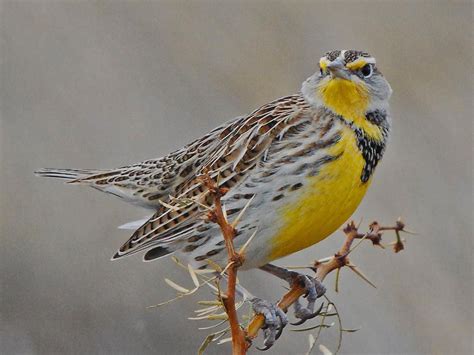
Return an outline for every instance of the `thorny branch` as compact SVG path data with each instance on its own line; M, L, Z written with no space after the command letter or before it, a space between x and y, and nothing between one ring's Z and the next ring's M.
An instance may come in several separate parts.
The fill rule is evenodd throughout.
M244 331L241 327L238 318L235 299L237 278L237 270L243 264L244 256L236 251L234 247L233 240L236 234L236 229L228 222L221 202L221 197L227 192L224 188L219 188L207 173L201 178L214 200L214 209L208 213L209 220L216 223L220 226L228 254L228 265L226 266L227 282L227 291L224 295L220 295L222 303L227 314L232 338L232 353L235 355L245 354L249 344L247 343Z
M385 248L381 243L383 231L394 230L397 236L397 239L393 246L396 253L404 248L399 232L405 231L405 224L399 219L394 226L384 227L375 222L370 225L370 229L368 233L362 234L358 232L358 228L353 221L349 222L343 230L346 236L344 243L339 250L333 257L324 259L320 261L316 260L310 268L316 273L315 277L318 281L323 282L326 276L331 272L346 266L348 267L370 284L373 285L357 267L350 262L349 255L359 244L352 247L353 243L357 238L361 241L366 239L371 241L373 244ZM304 295L305 291L304 286L295 283L290 290L284 295L278 303L278 306L286 313L289 307L298 300L298 298ZM258 331L264 326L264 317L259 314L254 316L248 325L246 331L248 339L254 339L258 335Z

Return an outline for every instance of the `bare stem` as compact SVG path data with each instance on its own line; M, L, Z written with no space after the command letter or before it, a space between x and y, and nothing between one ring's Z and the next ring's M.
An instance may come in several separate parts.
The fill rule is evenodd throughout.
M224 188L219 188L215 182L207 174L203 176L202 181L207 188L214 199L214 209L208 213L208 218L219 225L223 236L228 254L228 264L226 268L227 278L227 290L224 295L220 295L222 303L227 314L231 332L232 342L232 354L237 355L245 355L249 345L246 340L245 331L241 328L237 314L235 298L237 278L237 271L244 261L243 255L235 251L233 240L236 234L236 230L227 220L221 202L221 197L227 192Z

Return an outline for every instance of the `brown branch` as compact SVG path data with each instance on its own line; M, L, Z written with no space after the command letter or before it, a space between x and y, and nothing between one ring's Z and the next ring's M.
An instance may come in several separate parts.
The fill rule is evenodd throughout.
M214 201L214 208L208 215L209 220L218 224L221 230L225 243L228 254L228 264L226 268L227 279L227 290L224 295L220 295L221 301L227 314L231 332L232 342L232 354L237 355L245 355L249 345L246 340L245 332L240 325L235 304L235 299L237 276L237 271L244 261L243 255L235 251L233 240L236 235L236 230L227 220L221 202L221 198L228 190L218 187L207 173L201 178L204 184L207 188L212 196Z
M387 227L381 227L378 222L373 222L370 226L369 232L365 234L360 234L357 227L353 221L349 222L343 230L346 236L344 243L336 254L328 262L324 262L315 261L312 268L315 273L315 277L319 282L323 282L326 276L332 271L348 266L357 272L357 269L350 263L348 255L350 254L353 243L357 239L366 239L372 241L373 244L382 247L381 241L382 231L394 230L397 236L397 240L394 245L395 253L403 249L403 244L399 236L399 232L404 231L405 224L399 219L395 226ZM282 298L277 305L286 313L289 307L299 299L306 292L303 286L299 284L294 284L291 288ZM253 339L258 335L258 331L264 326L264 316L260 314L256 314L247 327L246 333L249 340Z

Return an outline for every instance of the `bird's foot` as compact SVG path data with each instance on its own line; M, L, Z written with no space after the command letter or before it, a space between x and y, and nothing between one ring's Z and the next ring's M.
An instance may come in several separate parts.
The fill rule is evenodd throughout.
M316 300L324 294L326 290L323 284L315 278L271 264L266 264L259 268L288 282L290 286L299 285L303 286L306 292L304 296L307 300L307 306L303 307L299 299L294 303L295 315L299 320L295 323L291 323L294 325L298 325L302 324L307 320L316 317L322 309L323 305L321 305L315 313L314 308Z
M256 348L263 351L267 350L272 347L276 340L280 337L285 326L287 325L288 321L287 317L284 311L276 305L264 300L258 298L254 298L250 300L253 309L256 314L262 314L265 319L265 323L262 328L264 332L264 348Z
M314 318L319 315L322 309L323 303L315 312L314 309L316 300L323 295L327 291L323 284L316 279L310 276L294 272L290 272L291 274L290 285L293 286L296 282L303 286L306 290L305 297L307 301L306 308L302 305L299 299L294 303L294 316L300 320L296 322L290 324L295 325L300 325L304 323L308 320Z

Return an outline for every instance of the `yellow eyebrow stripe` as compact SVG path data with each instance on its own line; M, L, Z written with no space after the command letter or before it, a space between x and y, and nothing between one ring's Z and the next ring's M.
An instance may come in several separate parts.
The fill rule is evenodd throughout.
M358 59L358 60L346 64L346 67L351 70L355 71L360 69L366 65L368 63L363 59Z
M320 67L324 72L327 68L327 64L328 66L329 62L326 58L321 58L319 62Z

